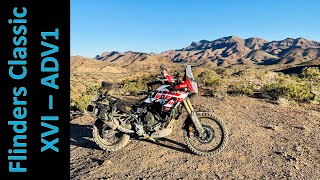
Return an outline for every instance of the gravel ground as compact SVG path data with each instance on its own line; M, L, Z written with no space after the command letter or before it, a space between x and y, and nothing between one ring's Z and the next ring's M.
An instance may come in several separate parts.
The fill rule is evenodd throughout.
M173 133L167 137L154 142L143 140L131 140L128 145L120 151L109 153L103 151L93 142L91 131L95 119L89 116L81 116L71 121L71 163L70 174L73 179L160 179L283 179L320 179L320 117L319 106L313 109L308 106L300 106L296 104L280 105L263 100L246 97L226 97L224 100L199 96L192 100L196 107L207 107L224 120L229 132L229 140L225 149L220 153L212 157L203 157L192 154L187 148L183 140L181 128L182 121L185 116L180 116L180 124L177 123Z

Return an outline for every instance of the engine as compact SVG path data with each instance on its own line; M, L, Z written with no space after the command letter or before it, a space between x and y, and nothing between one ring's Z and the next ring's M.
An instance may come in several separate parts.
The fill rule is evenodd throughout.
M156 130L160 130L167 127L167 126L172 119L177 119L181 113L182 107L181 105L177 106L176 108L172 109L169 111L165 111L162 104L160 103L153 103L151 106L147 107L145 112L144 112L142 117L140 117L144 120L142 121L144 129L147 132L151 132Z
M152 112L148 111L144 117L143 118L143 123L146 131L152 131L156 129L156 127L161 127L161 122L159 118L156 114L152 114ZM159 126L156 126L157 125Z

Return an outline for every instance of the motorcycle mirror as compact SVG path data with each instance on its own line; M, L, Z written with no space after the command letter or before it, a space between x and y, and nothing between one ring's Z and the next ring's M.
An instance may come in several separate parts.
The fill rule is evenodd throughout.
M166 65L161 64L160 66L161 70L166 70L168 69L164 66Z

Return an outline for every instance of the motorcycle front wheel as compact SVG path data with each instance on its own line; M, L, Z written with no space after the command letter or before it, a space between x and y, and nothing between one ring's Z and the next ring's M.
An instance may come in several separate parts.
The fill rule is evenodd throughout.
M125 134L117 130L113 130L108 126L98 119L95 123L93 127L93 133L92 131L94 141L95 141L98 146L102 149L108 151L116 151L121 149L129 143L130 137L128 134Z
M218 117L207 112L197 112L197 116L204 129L204 133L201 137L199 134L192 123L185 124L183 131L183 133L184 139L189 149L194 153L198 155L205 156L211 156L216 154L222 151L225 146L227 142L228 134L227 129L225 125L222 120L221 121Z

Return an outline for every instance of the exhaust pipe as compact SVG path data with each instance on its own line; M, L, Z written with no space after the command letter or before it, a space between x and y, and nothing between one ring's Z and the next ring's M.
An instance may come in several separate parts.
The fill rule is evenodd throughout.
M117 129L117 125L111 121L105 121L103 122L113 130Z
M112 117L112 121L105 121L103 122L107 125L113 130L117 129L122 132L127 133L135 133L133 132L135 131L131 130L131 126L132 125L128 124L128 127L121 127L123 126L119 125L119 121L113 118Z

